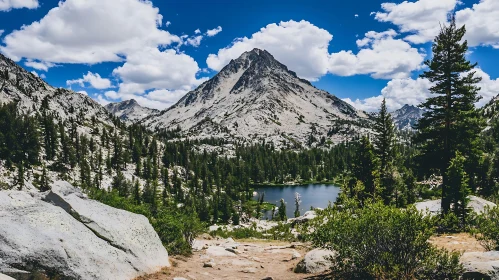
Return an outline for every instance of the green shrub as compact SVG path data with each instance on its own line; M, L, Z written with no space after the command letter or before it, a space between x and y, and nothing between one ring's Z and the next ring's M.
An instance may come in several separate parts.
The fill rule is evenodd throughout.
M433 233L434 227L431 217L425 216L413 207L403 210L377 203L375 204L367 203L364 208L350 207L356 203L346 202L341 210L329 208L319 212L319 216L313 223L315 230L309 237L315 246L330 248L338 252L334 258L333 275L339 279L457 279L462 272L462 268L459 262L459 255L437 249L427 241Z
M487 250L495 250L499 249L499 208L497 207L492 208L486 207L482 215L479 215L476 217L475 228L473 232L483 247Z

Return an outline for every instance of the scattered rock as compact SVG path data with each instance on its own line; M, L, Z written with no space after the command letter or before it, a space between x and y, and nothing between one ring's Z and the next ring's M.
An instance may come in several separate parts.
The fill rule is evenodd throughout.
M236 254L240 254L238 253L240 252L232 248L225 248L226 251Z
M207 250L206 249L206 254L209 255L216 257L222 257L229 256L227 257L235 256L237 255L233 253L228 251L223 247L217 246L209 246Z
M215 263L213 259L212 259L209 261L204 263L203 266L204 267L214 268L216 264Z
M295 273L321 273L326 271L330 269L333 264L331 258L335 256L336 253L332 251L323 249L314 249L306 254L303 260L298 263L294 270Z
M256 273L256 268L255 268L249 267L251 268L245 268L242 270L241 271L241 272L246 273L252 274Z
M299 253L298 253L295 249L291 258L293 260L300 258L301 258L301 254Z
M0 280L14 280L16 279L12 278L11 277L0 273Z
M438 200L433 200L416 203L414 204L417 210L432 215L436 215L440 213L441 207L441 199L436 199ZM485 208L485 206L494 207L496 206L496 204L481 198L474 196L469 196L470 201L468 207L474 211L474 212L479 214L483 212Z
M463 275L463 279L482 279L499 280L499 251L489 251L487 252L470 252L464 253L461 257L461 262L465 268L465 272Z
M274 278L269 276L267 277L261 279L263 280L274 280Z
M146 217L110 207L89 199L78 190L66 182L55 182L52 186L52 191L45 193L29 193L18 191L0 191L0 251L2 255L0 262L0 271L16 277L24 270L31 272L35 270L48 270L60 275L60 278L91 279L132 279L146 273L153 273L166 266L170 266L167 253L158 236Z
M288 223L295 224L300 224L305 223L317 217L315 210L311 210L306 212L305 211L304 215L294 218L292 218L288 219Z

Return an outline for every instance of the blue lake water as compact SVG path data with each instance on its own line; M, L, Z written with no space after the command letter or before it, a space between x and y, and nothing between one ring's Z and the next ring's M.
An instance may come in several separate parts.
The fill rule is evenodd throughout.
M265 192L264 201L278 205L280 200L282 197L286 203L286 213L288 218L294 217L295 205L295 193L298 192L301 196L300 214L302 215L312 207L325 208L329 202L334 203L340 192L340 188L334 185L326 184L311 184L307 185L283 186L279 187L273 186L259 187L255 188L255 192L259 193L253 199L258 199L259 194ZM268 218L272 216L269 210L269 213L265 213L265 217Z

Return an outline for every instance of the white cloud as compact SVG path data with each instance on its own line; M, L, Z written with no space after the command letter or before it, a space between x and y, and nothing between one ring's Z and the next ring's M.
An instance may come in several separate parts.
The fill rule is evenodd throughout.
M443 24L447 23L448 15L456 6L459 2L459 0L420 0L413 2L405 1L399 4L391 3L383 3L381 6L384 12L379 12L375 13L375 19L382 22L390 22L396 25L400 28L400 32L405 33L413 33L404 39L415 44L425 43L433 40L435 36L439 33L440 27L439 23Z
M257 48L264 49L270 52L278 60L282 62L301 77L311 80L316 80L327 73L328 69L328 47L329 43L332 39L332 35L326 30L319 28L307 21L295 22L297 21L290 21L270 24L262 28L250 37L237 38L230 46L219 50L217 54L210 54L206 61L209 68L217 71L223 68L232 59L238 58L242 53Z
M194 47L199 47L203 38L204 37L200 35L198 36L197 36L189 38L186 39L185 42L186 45L190 45Z
M170 20L169 22L168 20L165 24L165 27L169 27L171 24Z
M149 48L129 56L126 63L122 66L115 69L112 73L121 80L118 91L112 98L124 98L128 95L142 95L147 91L151 89L165 89L173 91L178 90L188 91L206 80L206 78L201 79L197 79L196 75L200 69L196 61L191 57L182 53L178 53L174 50L170 50L160 51L155 48Z
M4 32L4 30L2 29L0 29L0 35L1 37Z
M357 14L355 14L354 17L357 18L360 16Z
M197 29L193 32L196 34L200 34L201 32L201 30L199 29Z
M48 71L49 68L57 66L56 64L48 62L40 61L36 61L29 59L24 63L24 64L29 67L39 70L44 71Z
M93 88L100 89L106 89L111 87L111 82L109 79L103 78L97 73L88 72L87 74L83 76L83 78L73 80L69 80L65 83L70 86L74 84L78 84L83 87L84 87L86 83L90 84Z
M217 54L210 54L207 59L207 66L214 70L220 70L232 59L239 57L242 53L256 48L265 49L275 56L275 58L286 65L301 77L313 81L326 74L331 73L343 76L348 76L360 74L370 74L375 78L396 78L407 77L411 71L420 69L425 55L402 40L392 38L398 34L392 30L378 33L372 31L367 33L365 38L356 42L362 48L356 55L351 51L345 51L329 54L328 50L329 44L333 37L329 32L306 21L290 21L277 24L270 24L255 33L251 37L237 38L232 45L219 50Z
M159 13L159 9L154 7L151 1L127 0L69 0L60 2L58 6L50 10L41 20L25 26L5 36L3 40L5 45L0 47L0 51L17 61L24 58L56 63L97 63L107 61L122 61L124 56L147 47L165 46L180 41L178 37L158 28L162 23L162 17Z
M87 95L88 97L88 93L86 91L82 90L77 92L84 95Z
M499 1L495 0L480 0L479 4L474 4L472 8L467 8L456 12L456 20L459 25L465 24L467 29L466 38L468 41L470 46L487 45L491 46L495 48L499 48Z
M404 78L402 79L394 79L388 82L385 88L382 88L381 95L367 98L362 100L356 99L358 100L353 101L348 98L343 100L359 109L371 112L379 110L383 97L386 98L387 107L391 111L396 110L407 104L417 106L429 97L430 94L428 90L431 84L428 80L420 78L415 80L410 78Z
M409 76L411 72L422 68L422 63L426 55L425 53L421 53L406 42L400 39L393 39L398 34L393 30L389 30L384 32L377 32L371 31L365 34L365 38L357 40L357 44L361 49L356 55L351 51L341 51L330 55L329 64L329 72L341 76L349 76L361 74L370 74L373 78L380 79L405 78Z
M39 77L38 73L35 71L31 71L31 73L37 77Z
M207 30L206 35L209 37L215 36L216 35L222 31L222 27L220 26L217 27L213 29Z
M491 79L490 75L485 72L482 69L478 68L476 70L475 68L476 73L475 75L479 77L482 77L482 81L481 81L478 86L482 89L478 93L483 97L477 104L478 106L482 106L486 104L494 97L498 95L499 95L499 78L495 79Z
M39 7L39 5L38 0L0 0L0 11L9 11L12 9L18 9L22 8L35 9Z
M95 98L97 102L101 104L103 106L107 105L107 104L111 103L110 101L106 99L103 95L97 95L97 97Z
M45 79L46 77L46 75L42 73L41 75L40 73L40 78Z
M104 101L108 102L122 100L127 100L134 99L142 106L162 110L170 107L173 105L189 91L187 90L179 90L171 91L164 89L160 89L158 90L154 90L144 95L124 94L114 91L109 91L105 92L104 96L100 96L101 100L100 102Z
M386 100L388 109L392 111L400 108L406 104L417 106L423 102L432 95L429 90L432 84L427 79L419 78L415 79L407 78L402 79L394 79L388 82L386 86L381 90L381 95L367 98L362 100L358 99L354 101L348 98L343 100L347 102L359 109L367 111L375 111L379 110L383 96ZM499 78L493 79L481 69L477 68L475 71L477 77L482 77L482 81L478 85L481 89L478 93L483 97L476 105L480 107L488 103L491 99L499 94Z

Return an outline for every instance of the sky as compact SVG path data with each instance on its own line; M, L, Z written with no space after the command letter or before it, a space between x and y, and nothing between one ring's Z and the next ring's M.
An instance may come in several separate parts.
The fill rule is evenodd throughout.
M480 94L484 97L477 105L482 106L499 92L499 0L422 0L400 1L360 0L352 1L254 0L250 1L206 0L0 0L0 52L54 86L68 88L88 95L102 104L135 98L143 106L161 109L168 108L185 94L213 76L231 60L254 48L266 49L278 60L302 77L311 81L315 86L339 97L361 110L376 111L384 97L390 110L396 110L406 104L417 105L428 97L431 82L418 77L425 70L424 61L431 58L431 45L441 26L447 23L450 16L455 15L458 25L466 25L467 31L466 39L470 47L467 58L479 64L475 74L482 77Z

